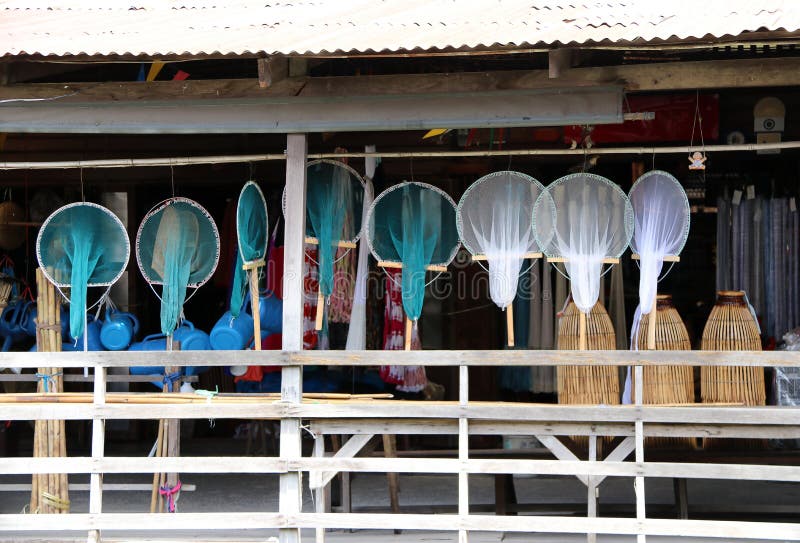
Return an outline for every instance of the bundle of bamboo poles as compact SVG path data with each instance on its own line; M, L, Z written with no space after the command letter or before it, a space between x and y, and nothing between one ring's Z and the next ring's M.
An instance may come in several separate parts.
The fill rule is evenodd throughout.
M561 404L620 404L619 376L617 368L612 366L559 366L557 373L558 399ZM616 346L616 338L612 323L604 307L599 301L585 317L585 334L586 348L590 350L614 350ZM559 322L557 349L562 350L580 350L580 312L574 302L570 302Z
M671 295L663 294L656 297L656 315L653 321L655 329L651 330L651 314L642 315L637 338L638 349L673 350L691 350L691 344L687 330L677 310L673 304ZM678 405L694 403L694 372L691 366L644 366L643 371L643 393L642 404L662 404ZM696 447L695 438L647 438L645 442L647 446L674 447ZM635 401L635 380L632 375L632 394Z
M43 274L41 269L36 269L37 295L37 352L61 352L60 296ZM32 480L32 488L30 508L31 513L68 513L70 505L67 474L34 474ZM66 457L66 438L64 421L39 420L35 421L33 457ZM45 395L63 393L63 382L61 370L53 368L38 368L39 379L37 391Z
M150 512L175 512L175 508L171 505L177 501L180 489L179 475L175 473L154 473L151 494ZM158 427L155 453L156 457L180 457L180 419L160 419ZM166 394L178 392L181 385L181 379L170 379L169 376L180 374L180 367L165 367L165 378L162 393ZM170 337L168 341L168 346L175 350L179 350L180 346L177 342L173 345Z
M711 312L703 332L701 346L701 350L749 350L758 351L762 350L759 328L747 302L744 291L719 291L717 298L717 302ZM766 393L764 367L724 366L702 366L701 371L701 402L706 403L715 403L730 402L753 406L766 404ZM735 444L740 447L760 448L764 446L764 440L736 440ZM704 439L704 447L724 447L731 444L729 440L717 439Z
M4 281L0 281L0 313L7 306L13 286L11 282L2 280Z

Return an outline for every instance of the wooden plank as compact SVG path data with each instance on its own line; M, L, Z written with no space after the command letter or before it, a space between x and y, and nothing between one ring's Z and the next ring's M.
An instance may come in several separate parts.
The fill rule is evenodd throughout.
M373 435L369 434L365 435L353 435L339 450L334 453L333 458L348 458L355 457L368 442L372 439ZM321 488L328 484L338 473L338 471L320 473L316 479L312 473L309 479L309 484L312 490Z
M663 262L673 262L675 263L680 262L680 256L678 255L665 255L662 259ZM631 255L631 259L634 260L640 260L641 258L639 254L633 253Z
M145 351L33 353L12 352L0 353L0 367L14 367L27 368L50 367L77 368L103 366L107 367L156 366L170 365L179 366L197 365L214 366L247 365L320 365L343 366L406 365L448 366L542 366L565 365L585 366L598 364L618 366L643 365L711 366L800 367L800 357L793 351L626 351L492 350L358 351L301 351L288 349L281 351L216 351L212 359L204 351L150 352Z
M135 491L150 492L153 486L148 483L104 483L103 488L103 492L116 491L128 492ZM7 483L5 484L0 484L0 492L29 492L32 485L20 483L20 484ZM90 484L72 483L68 485L68 491L77 491L86 492L90 491ZM196 490L196 485L186 483L181 486L181 492L192 492Z
M577 455L576 457L556 436L540 435L535 436L542 444L548 448L559 461L568 461L573 462L578 461ZM583 473L573 473L583 484L588 486L589 484L588 476Z
M607 455L603 462L621 462L625 460L635 448L635 441L632 435L622 440L611 453ZM607 476L599 476L595 478L595 484L599 486L605 478Z
M286 223L284 238L284 285L282 346L284 350L294 350L299 351L303 349L303 280L307 169L307 138L305 134L288 134L287 140L286 185L286 213L295 219ZM280 458L284 460L296 460L302 457L301 421L298 416L288 413L281 419L280 436ZM301 474L297 472L281 474L279 482L279 511L283 514L294 514L302 511L302 497ZM301 366L287 366L282 369L281 398L286 405L298 404L302 398L303 379ZM298 543L301 539L299 529L285 528L279 531L279 543Z
M457 515L391 514L334 514L302 513L288 516L278 513L183 513L176 515L106 513L101 515L83 514L55 515L44 524L36 515L13 514L0 516L0 530L57 532L66 530L107 529L130 531L227 530L233 525L242 530L250 530L280 527L366 529L388 530L394 528L450 531L454 530L556 533L586 533L591 532L620 535L644 533L651 535L739 539L800 540L800 524L795 523L654 519L639 520L627 518L579 518L568 516L528 516L500 517L473 514L465 519Z
M597 518L598 514L599 490L598 483L595 478L594 474L590 473L586 475L587 497L587 517L592 518ZM597 453L598 435L588 435L588 441L589 449L588 460L590 464L596 464L597 460ZM595 531L587 533L587 543L596 543L597 539Z
M289 59L281 55L272 55L267 57L257 59L258 77L259 88L266 89L273 86L279 82L287 78L289 74Z
M326 488L327 484L320 484L314 481L315 474L319 474L319 472L311 472L309 475L309 484L315 497L315 509L317 513L324 513L328 512L328 508ZM325 458L325 439L324 435L315 436L314 449L314 458ZM324 543L325 537L325 527L316 528L315 539L316 543Z
M559 78L563 75L572 67L575 50L568 48L556 48L558 49L553 49L548 52L548 77L551 79Z

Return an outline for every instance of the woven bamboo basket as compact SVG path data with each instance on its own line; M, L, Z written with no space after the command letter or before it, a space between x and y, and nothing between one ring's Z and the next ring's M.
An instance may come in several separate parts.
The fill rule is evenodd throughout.
M689 366L644 366L643 371L643 404L675 404L694 403L694 369ZM656 300L657 320L656 318L655 344L656 350L691 350L691 344L687 330L677 310L674 306L671 295L657 295ZM693 438L646 438L645 446L678 448L695 447L697 441ZM640 351L647 348L650 314L642 315L637 339ZM631 388L635 391L635 386Z
M558 401L562 404L620 404L619 373L615 366L559 366L557 373ZM616 350L616 338L612 323L604 307L598 302L586 317L587 349L592 350ZM557 349L562 350L579 350L579 316L580 312L574 303L570 302L559 322Z
M749 350L760 351L762 347L758 326L745 299L745 293L741 291L719 291L717 301L711 312L703 332L701 346L701 350ZM710 367L702 366L701 371L701 398L703 403L740 403L753 406L766 404L766 394L764 368L739 366L721 367ZM764 447L764 440L738 440L704 439L704 447L717 447L734 446L752 448Z
M711 312L703 333L701 346L701 350L761 350L761 341L758 326L745 300L745 294L741 291L720 291L718 295L717 302ZM759 367L705 367L701 367L701 398L704 403L743 403L747 405L766 405L766 395L764 369Z

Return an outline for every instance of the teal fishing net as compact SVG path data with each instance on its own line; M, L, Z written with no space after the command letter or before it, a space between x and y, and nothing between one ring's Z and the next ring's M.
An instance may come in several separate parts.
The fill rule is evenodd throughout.
M235 318L239 315L248 286L248 273L242 266L264 259L266 255L268 238L268 217L265 199L261 190L255 182L249 181L243 186L238 199L236 220L238 245L237 262L235 269L230 304L231 315Z
M130 254L130 243L124 226L113 212L97 204L81 202L67 205L57 210L45 220L38 234L36 247L38 262L45 275L57 288L69 288L70 316L70 336L75 340L83 334L87 308L87 287L109 287L119 279L127 265Z
M136 244L136 256L141 273L150 285L161 285L161 332L168 336L176 329L189 288L197 289L210 278L216 268L219 255L219 237L216 225L206 210L194 201L184 198L171 198L157 205L146 215L139 228Z
M402 293L403 307L407 317L416 322L421 315L426 284L426 267L432 265L448 265L455 256L459 247L459 239L456 224L456 207L454 201L445 193L432 185L416 182L405 182L388 189L378 196L368 212L368 229L367 240L372 254L380 261L402 264Z
M334 280L334 267L339 241L347 241L356 242L360 236L361 228L361 215L364 192L363 180L355 170L341 162L328 160L317 160L309 163L307 167L307 197L306 208L307 212L306 235L317 239L318 243L319 284L322 295L327 298L333 293Z

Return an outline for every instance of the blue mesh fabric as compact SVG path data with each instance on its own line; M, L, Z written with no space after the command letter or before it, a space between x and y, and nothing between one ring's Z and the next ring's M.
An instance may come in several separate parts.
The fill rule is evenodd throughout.
M321 293L326 297L330 296L333 290L335 257L338 249L337 241L355 239L361 228L361 208L363 200L363 186L360 179L352 170L341 163L332 161L317 161L309 163L307 170L307 235L317 238L319 245L319 284Z
M219 241L216 226L205 210L193 201L185 199L172 199L146 216L140 227L137 239L137 259L143 275L149 283L162 285L161 332L168 335L175 331L185 300L188 287L198 287L208 280L215 270L219 253Z
M88 287L99 286L110 287L119 277L127 265L130 249L127 233L118 218L109 209L90 203L77 203L60 208L45 221L37 239L37 254L40 266L51 281L61 288L69 288L70 308L70 336L75 339L83 335L86 312Z
M250 263L265 258L266 253L268 221L267 210L263 194L258 185L253 182L248 182L242 189L239 198L237 208L237 237L238 241L237 262L235 269L230 304L231 315L235 318L239 315L247 288L247 274L243 267L244 263Z
M426 283L426 267L433 264L448 264L455 255L459 245L455 216L454 202L441 192L430 185L414 182L402 184L387 190L377 198L369 214L369 243L374 256L379 260L402 263L402 295L404 311L409 319L416 321L421 315Z

